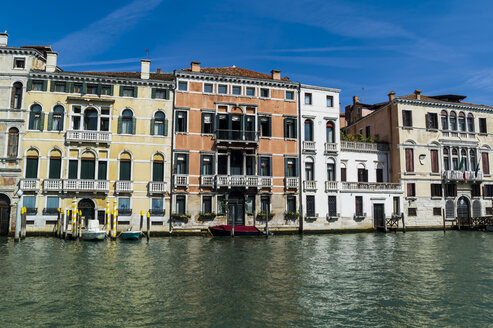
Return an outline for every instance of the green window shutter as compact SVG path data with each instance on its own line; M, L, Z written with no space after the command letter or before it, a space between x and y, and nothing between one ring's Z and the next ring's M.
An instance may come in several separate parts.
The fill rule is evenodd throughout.
M82 94L86 94L87 92L87 84L88 83L84 82L82 88Z
M118 116L117 132L119 134L123 133L122 132L122 117L120 116L119 118Z
M48 115L48 117L47 130L50 131L52 130L53 113L50 112Z
M55 81L51 80L50 83L50 92L54 92L55 90Z
M288 174L288 158L285 158L285 177L286 177L290 176Z
M110 85L110 95L113 96L114 94L114 85Z
M170 96L170 91L171 90L167 89L165 91L165 99L168 100L169 100Z
M124 88L123 85L120 85L119 88L119 96L122 97L124 92Z
M152 88L151 94L151 98L154 99L156 98L156 88Z
M29 114L29 122L28 129L32 129L34 128L35 114L31 111Z
M59 131L63 131L64 129L64 119L65 113L63 113L60 118Z
M65 91L66 93L70 93L71 92L70 89L70 84L71 84L70 82L66 82L65 87Z
M39 130L42 131L43 131L44 127L45 115L45 113L41 113L40 116L40 125Z
M42 92L43 91L47 91L47 83L48 81L47 80L43 80Z
M186 154L185 157L185 174L189 174L189 154Z
M203 172L203 159L204 155L200 155L200 175L201 175L205 174Z
M102 86L101 84L98 84L97 91L97 95L100 96L101 96Z
M132 117L132 134L136 134L136 118L134 117Z
M138 87L134 87L134 97L137 98L138 96Z
M73 93L74 91L74 83L72 82L67 82L67 84L66 89L68 93Z
M164 136L168 136L168 119L165 119L164 124Z
M284 121L284 137L287 138L289 137L288 128L288 119L285 118Z
M30 79L27 81L27 85L26 87L27 91L31 91L32 89L32 79Z
M155 121L156 120L152 119L150 121L150 135L154 135L154 129Z
M272 157L269 157L269 176L272 176Z
M69 164L68 177L70 179L77 179L78 167L78 161L76 160L69 160Z
M107 178L107 162L105 161L98 161L98 180L106 180Z

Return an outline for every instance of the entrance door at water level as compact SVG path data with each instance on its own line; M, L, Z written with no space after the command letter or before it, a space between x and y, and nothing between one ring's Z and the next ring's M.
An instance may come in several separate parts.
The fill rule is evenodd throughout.
M0 194L0 235L8 235L9 230L10 214L10 200L7 196Z
M374 226L377 227L383 227L384 225L385 215L384 204L374 204L373 208Z
M95 218L95 206L93 201L89 199L81 199L83 200L79 201L78 208L81 212L82 218L86 227L88 226L88 220L94 220Z
M230 202L228 205L228 225L232 225L234 221L235 226L236 225L244 225L244 206L242 203L236 202Z
M469 218L470 216L470 204L468 199L464 197L460 197L457 203L457 217L460 218Z

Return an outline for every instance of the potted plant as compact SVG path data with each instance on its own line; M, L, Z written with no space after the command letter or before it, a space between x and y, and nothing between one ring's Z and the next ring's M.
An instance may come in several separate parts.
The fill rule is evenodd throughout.
M257 212L257 216L256 219L260 221L266 221L267 215L267 213L263 212L259 212L258 214ZM269 215L268 219L270 220L274 217L275 213L271 213L273 212L269 213Z
M287 211L285 214L285 218L288 220L297 220L299 218L300 214L297 212Z
M199 219L202 220L206 221L207 220L214 220L215 216L216 218L216 213L211 212L209 213L202 213L202 211L199 215Z
M174 221L188 222L188 219L192 216L189 214L185 213L179 214L181 213L175 213L171 215L171 219Z

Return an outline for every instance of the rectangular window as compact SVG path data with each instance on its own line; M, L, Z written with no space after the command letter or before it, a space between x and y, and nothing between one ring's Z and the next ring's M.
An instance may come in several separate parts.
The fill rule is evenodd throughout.
M176 153L175 156L175 174L188 174L188 154L182 154Z
M130 181L131 179L131 161L128 159L121 159L120 162L120 171L119 180L126 181Z
M214 114L210 113L202 113L202 130L201 132L205 134L211 134L215 131L213 131L214 127Z
M23 199L23 206L27 208L25 209L35 209L36 207L36 196L24 196Z
M296 202L296 196L287 196L287 212L297 213Z
M118 201L118 211L123 212L121 213L128 212L130 209L130 198L119 198Z
M187 112L185 111L177 111L176 114L176 118L175 127L176 127L175 131L178 132L187 132Z
M25 58L14 58L14 68L20 69L24 69L25 67Z
M212 196L203 196L202 199L202 213L212 213Z
M408 110L404 110L402 111L403 121L403 126L406 127L412 127L412 111Z
M415 208L408 208L408 216L417 216L417 209Z
M271 162L272 158L270 157L260 157L259 160L259 172L261 176L271 176L272 174Z
M486 184L484 185L483 196L486 197L493 197L493 185L491 184Z
M101 93L102 95L111 96L112 94L112 87L109 85L103 85L101 88Z
M28 178L33 178L33 179L38 177L38 157L36 156L32 156L34 157L28 157L26 160L26 170L25 177Z
M68 175L68 179L77 179L78 177L78 161L76 160L69 160L69 166Z
M55 91L58 92L66 92L66 83L64 82L56 82L55 85Z
M337 215L337 197L335 196L328 196L328 213L329 217L336 217Z
M438 129L438 117L437 113L428 113L426 114L426 118L427 126L426 124L427 129Z
M294 177L298 176L297 171L297 158L286 158L285 161L286 161L285 174L286 177Z
M176 197L176 213L179 214L186 214L186 199L184 195L179 195L177 196Z
M371 135L371 131L370 126L366 126L365 129L365 137L367 138Z
M341 167L341 181L345 182L346 180L347 182L346 175L346 167Z
M333 107L333 96L327 96L326 99L326 106L329 107Z
M183 91L187 91L188 89L188 83L183 81L180 81L178 84L178 90Z
M434 207L433 210L433 215L436 216L441 216L442 214L442 208L438 207Z
M414 160L413 149L409 148L406 148L405 151L405 158L406 168L406 172L414 172Z
M98 161L98 180L106 180L107 178L107 162L105 161L100 161L102 160Z
M488 153L484 152L482 154L481 152L482 159L482 163L483 173L486 174L490 174L489 165L489 157Z
M297 119L287 118L285 118L284 121L284 137L287 138L296 138L297 136L297 129L296 125Z
M261 212L265 213L269 212L270 214L270 197L268 196L261 196Z
M431 192L431 197L442 197L442 185L440 184L430 184Z
M164 206L163 199L161 198L152 198L151 203L151 212L156 214L157 213L163 213L164 211Z
M471 196L474 197L480 197L481 195L481 191L480 184L472 184L471 187Z
M135 91L134 93L135 89L132 87L123 87L123 96L126 97L135 97Z
M234 86L233 85L232 90L233 95L241 95L241 87L239 86Z
M328 163L327 166L327 181L334 181L336 180L335 171L335 164L333 163Z
M355 196L355 212L356 216L363 216L363 197L361 196Z
M486 118L479 118L479 133L487 133L487 122Z
M261 116L259 117L260 131L260 136L267 137L271 137L271 117L267 116Z
M311 195L307 195L306 198L306 213L307 217L314 217L316 216L315 209L315 196Z
M227 85L218 85L218 93L221 94L227 94L227 89L228 89Z
M305 98L305 102L304 103L308 105L311 105L312 103L312 94L310 93L305 93L304 98Z
M285 95L285 99L288 100L294 100L294 91L286 91Z
M251 87L247 87L246 90L246 95L249 96L253 96L251 97L255 96L255 88Z
M486 215L493 215L493 207L486 207L485 209Z
M214 175L213 160L213 155L201 155L201 175Z
M153 161L152 172L152 181L155 182L160 182L164 181L164 164L162 160L158 160L154 159Z
M46 208L49 209L55 209L59 208L59 206L60 198L56 196L49 196L47 197Z
M359 168L357 172L358 176L358 182L368 182L368 171L367 169Z
M204 86L204 93L212 93L213 91L213 84L205 83Z
M407 183L407 197L415 197L416 195L415 183Z
M431 166L431 172L434 173L438 173L439 171L439 163L438 154L438 150L430 150Z
M49 162L49 178L52 179L60 179L61 173L61 158L59 157L50 157Z
M83 91L83 84L81 83L74 83L74 93L78 93L81 94Z
M261 97L266 98L270 97L269 96L269 89L263 88L261 88Z
M397 214L396 215L400 214L400 197L393 197L393 214Z
M224 214L226 213L226 205L224 196L217 196L216 199L217 215ZM253 211L252 212L253 214Z
M253 215L255 211L255 196L249 196L247 197L246 208L247 215Z
M457 195L457 185L455 184L445 184L444 188L445 192L445 196L448 197L456 197Z
M380 183L384 182L383 179L383 169L381 168L377 168L376 171L376 182Z
M95 95L99 94L98 93L98 85L94 84L88 84L87 87L86 94ZM133 87L132 90L133 92Z

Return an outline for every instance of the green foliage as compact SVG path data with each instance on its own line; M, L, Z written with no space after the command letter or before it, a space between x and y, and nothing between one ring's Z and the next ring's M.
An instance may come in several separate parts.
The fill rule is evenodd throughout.
M358 142L364 142L366 141L362 134L358 133L356 136Z
M366 140L366 141L370 143L374 143L374 140L372 135L370 134Z
M286 219L290 219L295 220L299 218L300 214L301 213L295 212L293 212L289 211L285 213L285 217Z
M268 215L264 212L259 212L257 215L257 220L261 221L265 221L267 216ZM269 220L270 220L274 217L275 213L269 213Z

